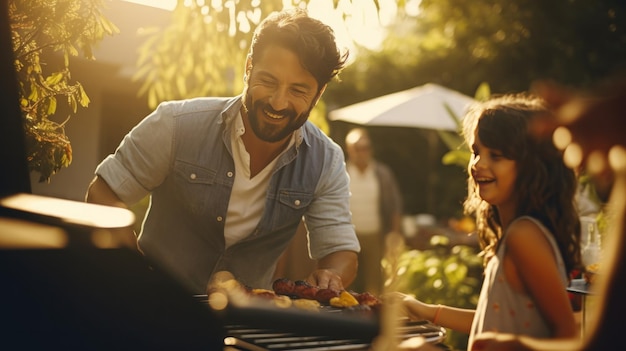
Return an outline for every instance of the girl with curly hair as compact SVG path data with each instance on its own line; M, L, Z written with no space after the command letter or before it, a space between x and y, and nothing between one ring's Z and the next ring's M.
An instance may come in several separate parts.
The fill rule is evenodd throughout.
M578 331L571 304L566 291L571 270L580 268L580 224L575 201L577 178L575 172L564 164L561 153L550 140L535 138L529 132L529 123L537 113L547 113L543 100L528 94L507 94L473 105L463 120L463 135L473 154L468 166L468 195L464 203L465 212L476 217L477 231L485 264L484 280L476 310L461 309L448 306L426 304L408 295L400 294L409 317L427 319L447 328L469 333L469 350L475 337L484 332L503 332L540 338L574 338Z

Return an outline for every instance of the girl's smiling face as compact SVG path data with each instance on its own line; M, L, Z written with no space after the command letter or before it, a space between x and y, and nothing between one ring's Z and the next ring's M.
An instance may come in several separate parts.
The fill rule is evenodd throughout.
M515 189L517 174L517 162L504 156L500 150L488 148L481 143L480 139L476 134L472 149L472 155L469 166L472 178L482 199L492 205L500 207L505 206L515 206Z

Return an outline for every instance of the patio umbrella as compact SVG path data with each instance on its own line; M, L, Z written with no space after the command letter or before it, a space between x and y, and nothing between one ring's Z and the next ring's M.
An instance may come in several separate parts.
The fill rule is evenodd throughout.
M476 101L470 97L453 90L431 83L361 102L331 111L328 118L333 121L343 121L363 125L372 126L410 127L441 130L455 131L458 129L456 123L448 111L447 107L459 118L463 117L469 104Z
M392 139L403 149L409 148L414 150L409 154L398 152L380 153L382 161L397 165L394 169L405 192L405 200L409 203L421 204L425 199L425 206L420 206L419 212L434 213L437 204L442 195L439 185L448 181L439 178L438 172L442 164L440 157L441 146L438 141L438 135L449 149L448 134L456 134L458 127L449 110L459 119L463 117L469 105L476 101L470 97L433 83L431 83L361 102L329 112L330 121L339 121L357 124L367 127L404 127L415 130L416 134L409 140L399 138ZM389 150L394 143L387 142L383 145ZM423 141L428 146L413 149L417 145L423 145ZM459 140L449 140L456 144ZM445 185L446 190L452 188ZM407 178L411 179L403 182Z

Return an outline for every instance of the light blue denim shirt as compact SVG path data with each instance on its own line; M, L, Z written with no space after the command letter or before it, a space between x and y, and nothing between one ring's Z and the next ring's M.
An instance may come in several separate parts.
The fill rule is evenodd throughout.
M208 281L216 271L228 270L244 284L257 288L270 288L277 260L295 233L303 216L309 232L309 253L314 260L340 250L359 251L360 247L352 225L349 209L349 181L341 148L309 121L301 129L301 139L279 157L268 187L264 212L255 230L244 239L225 249L224 226L235 170L231 147L231 128L241 106L241 96L231 98L201 98L163 103L127 134L113 156L109 155L96 169L96 174L103 178L120 198L130 206L150 193L150 206L144 220L138 242L141 250L155 266L163 268L194 293L205 293Z

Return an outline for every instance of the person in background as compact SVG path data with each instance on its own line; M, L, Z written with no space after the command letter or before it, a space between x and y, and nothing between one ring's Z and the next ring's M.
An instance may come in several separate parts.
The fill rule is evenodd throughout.
M309 232L309 251L317 266L306 279L310 284L323 288L342 289L351 283L356 273L359 244L352 225L349 209L349 182L342 149L308 120L309 114L322 95L327 85L344 67L348 53L338 49L332 29L320 21L309 17L305 10L293 9L273 13L263 20L255 31L245 65L243 94L233 97L205 97L181 101L164 102L126 135L114 155L110 155L99 164L86 196L87 202L126 207L150 194L150 203L137 244L141 252L154 264L172 274L193 293L204 294L211 279L217 271L228 271L243 284L256 288L270 288L277 260L290 241L303 217Z
M383 276L381 262L384 250L385 235L392 232L401 233L401 225L403 210L403 200L395 176L389 167L374 159L371 139L366 129L362 128L354 128L347 133L345 140L345 148L347 155L346 167L350 177L350 189L351 193L350 208L352 215L352 219L361 247L357 276L351 288L358 292L366 291L376 295L380 294L383 289Z
M564 164L561 153L550 141L533 137L529 132L532 117L539 113L547 113L544 101L529 94L508 94L472 106L463 121L463 133L467 144L473 152L468 168L468 195L464 203L465 213L476 216L477 230L485 263L485 276L476 309L472 310L439 305L426 304L409 295L398 293L392 295L393 300L400 300L409 317L429 320L439 325L469 334L468 349L479 349L477 340L483 333L496 332L517 336L522 335L539 339L561 338L569 340L580 336L566 290L571 270L580 268L580 224L575 203L577 180L575 172Z

